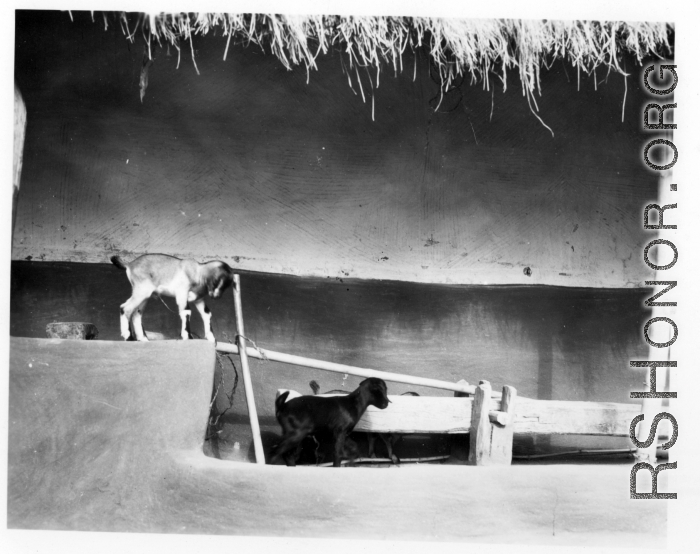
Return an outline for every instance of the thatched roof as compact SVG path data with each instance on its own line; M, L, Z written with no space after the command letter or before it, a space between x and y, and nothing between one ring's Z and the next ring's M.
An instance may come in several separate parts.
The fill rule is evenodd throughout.
M540 70L561 58L580 71L589 73L601 65L608 71L625 73L620 61L625 53L639 61L651 55L662 56L671 54L672 27L665 23L526 20L464 19L369 16L356 17L336 16L290 16L271 14L200 13L196 14L126 14L122 12L117 17L126 36L130 39L141 35L149 46L166 40L178 49L189 48L196 68L193 43L198 35L216 32L222 35L222 53L225 59L231 42L254 43L271 52L289 69L302 64L308 72L316 67L316 58L335 49L343 53L349 85L357 85L364 98L366 90L378 87L380 74L385 69L403 70L403 53L426 49L436 68L445 91L465 75L489 88L494 79L500 80L505 89L507 71L514 68L519 73L523 91L529 102L540 89ZM105 26L109 18L104 14Z

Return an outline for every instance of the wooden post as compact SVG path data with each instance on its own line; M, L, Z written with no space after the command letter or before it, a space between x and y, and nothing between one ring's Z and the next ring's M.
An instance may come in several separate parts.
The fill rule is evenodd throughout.
M491 441L490 465L510 465L512 461L513 437L515 410L515 405L517 396L517 392L515 388L511 386L504 386L502 392L502 397L500 410L497 414L496 422L493 422L491 430L492 434Z
M249 369L243 320L240 287L240 277L235 273L233 290L238 340L240 346L239 351L243 376L244 385L253 439L256 463L261 464L265 464L265 460L256 408L255 404L251 378Z
M489 419L489 413L491 393L491 384L487 381L480 381L476 389L472 407L470 438L470 449L467 462L468 465L486 465L489 461L491 445L491 429L492 425Z
M500 410L490 410L491 387L489 381L480 381L472 406L470 436L470 450L467 462L470 465L510 465L512 461L513 433L517 392L515 388L510 386L503 387L500 406Z

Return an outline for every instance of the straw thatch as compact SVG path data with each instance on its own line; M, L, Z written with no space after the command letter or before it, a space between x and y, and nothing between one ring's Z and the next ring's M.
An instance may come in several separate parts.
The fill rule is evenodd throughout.
M625 53L639 61L651 55L661 56L670 54L672 27L666 23L524 20L493 20L371 16L363 17L217 13L128 15L122 12L117 16L128 39L141 35L150 48L154 42L167 41L179 50L187 42L195 64L193 41L196 36L214 32L223 34L222 51L225 60L231 42L253 43L273 53L287 69L303 64L308 72L316 68L317 56L336 50L341 51L350 85L357 84L364 98L363 84L372 88L378 86L381 69L392 68L396 72L403 70L403 53L426 51L437 70L444 92L465 75L488 88L495 75L505 88L508 69L515 69L519 73L524 94L530 99L540 92L540 70L558 59L564 59L580 72L590 73L598 67L625 74L620 60Z

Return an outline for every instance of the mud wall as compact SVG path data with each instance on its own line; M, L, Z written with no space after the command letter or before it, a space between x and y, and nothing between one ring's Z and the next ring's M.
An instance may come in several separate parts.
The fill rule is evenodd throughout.
M547 399L629 402L629 390L637 390L644 375L629 369L629 360L647 356L641 329L649 314L642 305L649 292L643 289L618 290L557 287L501 287L431 285L400 282L310 278L244 273L241 278L246 335L263 348L352 365L455 381L464 379L472 383L488 378L494 387L513 384L523 396ZM52 321L88 321L97 325L102 340L120 340L118 306L131 294L125 274L108 264L13 262L11 298L11 335L45 338L45 325ZM323 389L353 389L360 380L342 375L252 360L256 398L262 415L273 416L273 398L278 387L310 392L308 382L315 378ZM151 299L143 320L146 331L155 331L173 339L179 338L180 322L173 299ZM233 342L235 323L232 295L208 302L212 310L214 333L221 340ZM430 395L451 394L444 391L391 384L394 394L411 390ZM194 334L203 337L201 321L196 313L192 318ZM235 408L245 415L244 403Z
M530 112L514 74L505 93L494 81L488 91L465 81L441 99L424 51L405 56L403 73L383 72L379 86L349 87L338 52L318 58L318 71L286 71L277 59L253 45L232 44L224 61L224 37L194 37L195 67L187 50L156 46L144 102L139 99L138 79L144 56L143 43L128 43L114 20L107 31L86 13L17 12L15 80L28 108L24 160L12 254L11 335L41 337L49 321L91 321L99 327L101 339L119 340L118 307L130 294L126 277L106 262L116 252L128 259L148 251L227 261L242 274L247 335L265 348L349 364L450 380L490 380L494 386L515 385L521 395L540 398L626 402L643 377L629 368L629 360L647 355L641 332L645 317L643 284L653 276L643 262L642 209L656 194L657 183L640 162L640 111L645 99L639 88L639 66L629 59L627 83L620 75L579 76L559 62L542 74L538 113L554 135ZM323 390L356 387L357 378L253 361L255 395L263 425L274 428L272 400L279 386L308 391L308 381L316 378ZM172 301L152 301L144 319L146 328L176 339L180 324ZM216 335L230 341L235 333L232 301L211 301ZM246 407L241 389L228 423L245 427ZM196 315L194 332L203 335ZM391 385L392 394L407 388Z
M494 80L489 91L465 81L441 99L424 51L404 56L404 70L395 77L390 67L380 75L379 87L365 79L363 89L349 87L338 51L318 58L318 71L286 70L276 58L255 46L232 45L224 62L225 37L194 37L195 70L187 43L177 52L173 47L155 46L145 99L139 100L138 80L144 53L143 42L128 42L114 20L106 32L99 16L94 24L88 14L19 11L16 29L16 82L26 102L28 117L22 182L12 256L16 260L104 262L116 251L129 258L148 251L227 260L237 269L317 277L368 278L463 284L541 284L596 287L636 287L650 276L640 256L645 242L640 220L644 203L656 196L656 181L641 167L640 68L629 59L627 84L618 74L579 75L559 61L542 74L538 113L554 135L530 112L516 75L509 75L507 92Z

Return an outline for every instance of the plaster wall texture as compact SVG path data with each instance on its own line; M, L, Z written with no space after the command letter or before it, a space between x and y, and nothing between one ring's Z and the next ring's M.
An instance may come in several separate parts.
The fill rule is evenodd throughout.
M243 270L321 277L329 276L458 284L539 284L594 287L640 287L652 274L642 260L643 247L652 237L641 226L643 206L657 196L656 176L643 169L641 111L646 98L640 89L640 67L630 60L628 82L619 74L579 75L559 61L542 74L538 114L554 132L554 137L530 111L516 75L510 74L506 92L493 80L489 91L467 81L441 98L424 52L404 56L404 70L395 77L390 67L371 83L365 77L363 89L349 87L338 52L318 57L318 71L286 70L276 58L254 46L232 45L224 62L225 37L194 37L197 72L186 49L155 46L145 99L139 102L138 78L145 51L141 42L129 43L116 25L107 30L84 13L33 14L17 13L16 82L27 104L27 130L12 259L103 263L116 251L128 259L152 251L199 259L220 258Z

